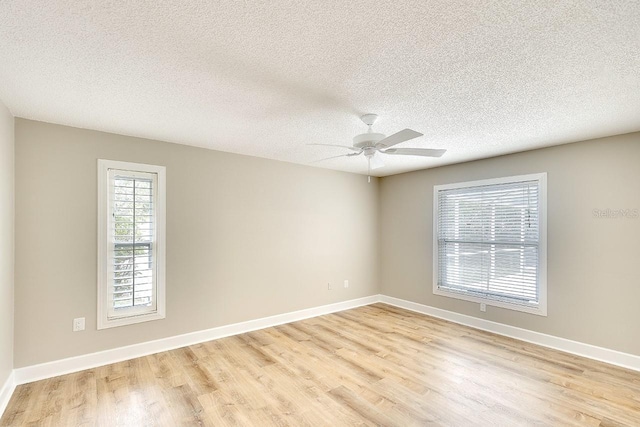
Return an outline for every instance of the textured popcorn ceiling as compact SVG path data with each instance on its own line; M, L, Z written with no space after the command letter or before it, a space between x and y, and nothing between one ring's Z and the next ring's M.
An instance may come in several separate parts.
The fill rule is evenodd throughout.
M385 167L374 172L380 176L585 139L640 130L640 1L609 0L465 1L360 1L115 1L3 0L0 4L0 97L15 116L305 164L343 152L338 149L305 145L312 142L350 145L353 136L365 130L358 116L369 111L381 115L374 129L387 135L408 127L425 135L397 147L448 148L442 159L385 156ZM366 160L361 156L318 163L313 165L366 174Z

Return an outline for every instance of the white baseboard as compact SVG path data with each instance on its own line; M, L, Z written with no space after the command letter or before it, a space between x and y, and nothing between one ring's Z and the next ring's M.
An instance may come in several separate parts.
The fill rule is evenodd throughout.
M14 369L14 383L18 385L118 362L217 339L305 319L374 303L379 301L379 295L366 297L272 316L214 328L132 345L25 367Z
M0 417L2 416L16 387L14 371L12 371L2 387L0 389Z
M463 325L546 347L577 355L633 370L640 371L640 356L630 354L579 342L495 322L461 314L389 296L381 295L379 301L391 305L446 320Z
M384 295L375 295L366 297L267 317L142 343L15 369L0 391L0 416L3 412L17 385L97 367L151 354L283 324L380 302L490 332L581 356L634 370L640 371L640 356L625 353L490 321Z

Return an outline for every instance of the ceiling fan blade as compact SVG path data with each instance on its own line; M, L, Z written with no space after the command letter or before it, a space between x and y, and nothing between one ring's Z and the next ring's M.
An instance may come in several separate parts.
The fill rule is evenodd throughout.
M330 144L314 143L310 143L306 145L310 145L325 146L333 147L337 147L349 149L349 150L361 152L362 149L360 148L350 146L340 145Z
M378 169L384 167L384 162L381 157L377 152L371 157L370 164L372 170Z
M408 129L404 129L381 140L376 144L376 148L387 148L403 142L409 140L422 136L424 134Z
M347 154L339 155L321 159L315 161L309 162L312 163L316 163L332 159L343 157L349 157L358 155L361 153L351 153Z
M409 155L429 157L440 157L448 150L444 149L433 149L411 148L391 148L380 152L385 154L398 155Z

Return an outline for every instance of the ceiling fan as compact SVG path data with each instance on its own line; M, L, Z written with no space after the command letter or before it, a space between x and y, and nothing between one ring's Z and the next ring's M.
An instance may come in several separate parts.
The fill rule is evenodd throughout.
M375 114L366 114L361 116L361 120L368 126L368 131L358 135L353 138L353 146L316 143L312 143L307 145L313 145L337 147L343 148L353 151L349 153L322 159L315 161L314 163L340 157L351 157L363 154L367 158L369 171L384 166L384 163L378 154L379 153L391 155L406 155L430 157L440 157L447 151L443 149L401 148L390 148L400 143L422 136L423 134L410 129L405 129L386 137L384 134L373 132L372 127L378 116Z

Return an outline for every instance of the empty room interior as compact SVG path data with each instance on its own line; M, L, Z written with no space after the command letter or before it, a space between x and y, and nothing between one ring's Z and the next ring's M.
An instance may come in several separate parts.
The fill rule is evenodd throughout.
M640 2L633 0L589 1L317 1L121 2L6 0L0 3L0 426L640 426Z

